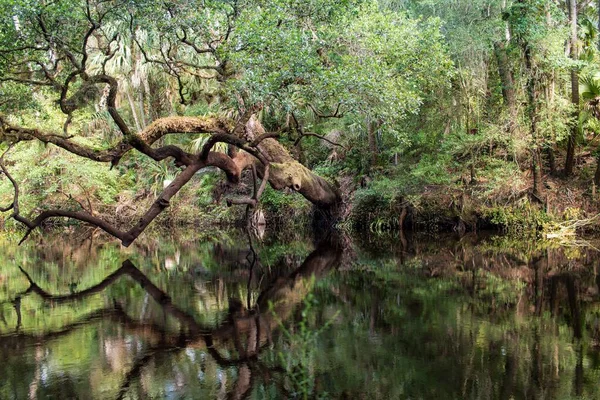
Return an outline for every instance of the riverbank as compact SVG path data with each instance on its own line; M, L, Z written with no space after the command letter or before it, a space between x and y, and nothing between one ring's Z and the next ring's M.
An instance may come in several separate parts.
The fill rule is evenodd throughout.
M544 176L543 199L532 197L529 172L503 166L468 179L456 172L441 169L435 174L446 174L445 179L417 176L419 165L413 169L395 169L393 173L378 171L362 178L334 169L323 171L339 187L343 200L335 221L338 227L348 230L378 232L406 230L416 231L465 233L481 230L495 230L513 234L567 236L580 232L592 233L600 231L600 196L593 193L594 187L590 184L593 165L592 160L582 159L577 174L572 180L548 175ZM191 226L202 232L215 228L244 225L245 206L227 206L227 199L250 196L252 184L248 176L235 187L224 187L216 173L190 183L176 196L164 213L160 214L151 226L157 229ZM313 221L314 207L300 195L290 190L276 191L268 186L261 199L259 211L268 229L292 229L299 226L310 226ZM155 200L156 192L149 190L126 192L110 204L82 198L74 202L58 202L52 205L62 208L86 206L96 215L125 230L135 221L139 219ZM80 225L76 221L53 219L45 225L49 227ZM19 229L9 218L5 223L8 229Z
M444 232L449 231L463 232L492 229L515 234L570 235L577 231L591 233L600 231L600 197L591 183L590 166L582 165L578 175L570 179L548 175L544 176L544 190L540 198L532 196L529 171L512 170L512 174L478 178L469 180L460 178L442 183L427 183L401 186L406 177L388 177L383 174L377 176L363 187L357 187L347 196L349 205L346 214L346 223L358 230L382 231L405 230Z

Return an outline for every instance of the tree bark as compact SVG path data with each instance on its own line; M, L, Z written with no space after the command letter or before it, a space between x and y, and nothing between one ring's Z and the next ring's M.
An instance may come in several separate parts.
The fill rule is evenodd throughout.
M571 69L571 100L574 107L573 120L573 125L568 139L567 148L567 152L564 171L565 176L570 176L573 172L575 161L575 151L578 132L579 120L579 83L577 67L574 65ZM569 0L569 15L571 31L570 46L570 56L573 61L577 60L578 56L577 47L577 0Z
M224 171L232 184L239 182L242 171L247 168L256 168L264 180L252 199L236 200L234 203L255 205L267 181L277 190L287 187L300 193L318 207L328 209L338 204L341 196L337 188L295 160L278 141L269 136L255 117L250 114L243 119L247 123L235 124L215 118L170 117L157 120L141 132L136 134L128 133L123 140L112 148L100 150L81 145L63 136L32 129L13 126L0 118L0 138L12 143L33 140L54 144L72 153L95 161L116 163L125 153L134 148L158 162L173 156L177 165L185 168L160 195L140 220L129 231L123 231L85 211L47 210L38 215L34 220L30 220L19 213L18 201L19 190L18 183L10 176L0 156L0 167L13 185L15 193L12 205L0 209L3 213L13 209L12 217L29 228L23 240L36 228L49 218L62 217L76 219L98 227L121 240L124 246L129 246L162 211L169 206L170 199L193 178L197 171L208 166L214 166ZM200 154L190 154L176 146L171 145L155 148L151 145L166 134L199 133L213 133ZM231 152L233 158L226 154L210 151L216 142L224 142L240 150Z
M265 138L258 143L258 148L265 156L269 162L270 168L268 180L274 189L280 190L286 187L298 192L311 202L321 208L329 208L338 204L342 196L336 187L310 170L292 157L286 148L273 138ZM233 159L240 172L254 164L262 179L264 173L264 165L255 157L244 151L238 151ZM265 134L265 130L256 117L252 117L247 124L242 138L249 142L253 142Z
M517 109L517 102L514 78L510 66L506 51L506 47L504 42L499 41L494 44L494 51L498 67L498 71L501 81L503 98L509 113L509 131L511 132L515 130L518 110Z
M537 98L536 94L534 70L531 52L528 42L524 42L522 45L524 53L527 73L527 84L526 84L528 100L528 107L530 122L530 127L532 139L531 156L531 167L533 182L532 195L539 200L541 200L542 186L541 160L538 140L537 123L538 114L537 105Z
M375 122L368 120L367 123L368 142L369 146L370 158L370 167L376 166L378 159L378 152L376 140L376 127Z

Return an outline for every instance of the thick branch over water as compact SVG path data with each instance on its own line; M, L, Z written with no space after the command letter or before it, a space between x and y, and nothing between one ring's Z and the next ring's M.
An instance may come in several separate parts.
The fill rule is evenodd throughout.
M15 192L13 203L3 211L13 210L12 216L28 228L25 238L35 229L48 219L58 217L74 219L96 226L122 241L125 246L130 245L161 212L169 206L171 198L192 179L195 173L204 167L213 166L224 171L230 183L238 183L245 168L257 168L263 180L268 180L275 189L290 188L303 194L308 200L321 207L328 207L336 204L340 197L337 189L292 158L286 149L274 139L268 138L255 142L256 137L264 134L264 130L256 118L251 115L243 116L237 124L216 118L172 117L159 119L138 134L128 134L119 143L108 149L97 149L77 143L73 138L38 130L15 126L0 118L0 134L3 140L13 143L35 140L55 145L73 154L98 162L109 162L114 166L130 150L135 149L156 161L161 161L171 157L183 170L159 196L138 222L129 230L123 231L86 211L46 210L31 220L20 214L18 206L19 196L19 186L7 170L1 158L0 167L13 185ZM172 145L155 148L151 146L167 134L193 134L208 133L212 135L199 154L192 154ZM227 143L241 149L233 158L226 154L212 151L212 147L218 142ZM264 188L262 183L261 188L251 199L233 200L230 203L256 205Z

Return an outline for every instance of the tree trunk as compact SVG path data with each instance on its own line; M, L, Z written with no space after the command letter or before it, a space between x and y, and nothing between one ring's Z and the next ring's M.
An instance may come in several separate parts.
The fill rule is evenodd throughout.
M129 91L127 91L127 96L131 111L132 115L136 128L138 132L142 131L142 128L139 120L137 114L135 103Z
M546 153L548 160L548 165L550 170L550 174L554 177L557 173L556 160L553 147L549 144L546 148Z
M370 156L370 167L376 166L378 159L378 152L376 140L376 127L375 122L371 121L367 121L368 140Z
M532 195L541 201L542 185L541 160L539 148L537 128L537 121L538 115L535 82L531 52L528 42L522 44L524 52L527 75L527 84L526 84L528 100L528 108L530 120L530 126L532 138L531 157L532 155L531 167L533 179Z
M496 42L494 45L494 50L496 59L498 66L498 72L501 80L503 97L509 113L509 131L512 132L516 126L517 112L517 104L515 84L512 72L510 68L508 57L506 51L506 45L502 42Z
M532 163L533 185L532 195L542 202L542 166L540 154L539 149L535 146L532 150Z
M293 158L285 147L274 138L268 138L261 141L258 147L270 163L268 181L274 189L280 190L286 187L298 192L318 207L327 209L338 204L341 198L341 194L335 186L319 176ZM260 177L264 175L264 166L255 157L244 151L238 151L233 158L240 172L254 164ZM252 117L246 126L244 139L252 141L266 132L256 117Z
M545 150L548 160L548 164L550 171L551 176L557 176L557 169L555 153L555 143L547 143ZM554 103L556 82L555 81L555 73L554 71L549 75L545 90L546 96L546 101L549 106L552 106ZM554 137L554 129L552 128L551 136Z
M597 161L597 165L594 177L594 183L598 188L600 185L600 157L598 157Z
M573 172L575 161L575 149L578 132L579 118L579 82L577 69L574 65L571 70L571 100L575 109L573 116L573 125L568 139L566 160L564 172L566 176L570 176ZM569 0L569 14L571 30L570 49L570 56L572 60L577 60L578 56L577 51L577 0Z

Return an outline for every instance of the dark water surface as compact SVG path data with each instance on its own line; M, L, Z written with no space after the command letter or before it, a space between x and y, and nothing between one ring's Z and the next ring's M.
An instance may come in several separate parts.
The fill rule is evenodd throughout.
M201 242L188 238L149 239L124 251L119 245L83 235L17 246L14 240L0 239L0 399L268 399L293 398L396 399L600 399L600 281L597 242L576 242L565 247L541 242L490 236L386 238L355 240L333 236L318 242L301 238L253 240L253 253L244 234L232 233Z

